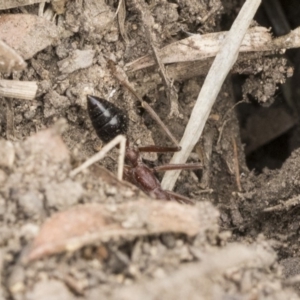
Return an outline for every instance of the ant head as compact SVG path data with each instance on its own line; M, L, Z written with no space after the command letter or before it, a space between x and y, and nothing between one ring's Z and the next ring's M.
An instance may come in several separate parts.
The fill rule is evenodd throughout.
M131 148L127 147L125 155L125 163L133 167L136 167L138 163L139 159L139 153L138 149Z

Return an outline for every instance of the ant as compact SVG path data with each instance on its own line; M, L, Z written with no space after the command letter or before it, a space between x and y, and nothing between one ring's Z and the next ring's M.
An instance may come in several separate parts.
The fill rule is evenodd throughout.
M171 191L163 190L159 181L156 177L154 172L181 169L198 169L203 166L200 164L182 164L174 165L168 164L152 168L148 167L143 161L140 155L140 152L155 152L159 153L174 152L181 150L179 146L173 147L164 147L153 145L141 147L130 146L130 143L126 139L125 154L125 164L123 174L125 180L133 184L150 196L157 199L168 200L175 200L181 203L194 204L192 200L188 198ZM88 113L94 128L99 138L106 143L110 142L119 135L127 133L128 121L127 115L120 109L113 104L102 98L90 95L87 95Z

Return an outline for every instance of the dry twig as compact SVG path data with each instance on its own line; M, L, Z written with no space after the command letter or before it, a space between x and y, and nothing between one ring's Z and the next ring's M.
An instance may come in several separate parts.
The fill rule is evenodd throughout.
M264 209L263 212L270 212L283 211L287 211L294 207L299 205L300 203L300 196L296 196L296 197L286 200L282 200L278 202L280 203L274 206L270 207Z
M124 164L125 152L126 143L126 139L123 135L119 135L116 137L102 148L100 151L91 157L78 167L71 171L70 176L72 177L76 175L90 166L103 158L106 154L109 151L117 145L120 144L120 148L118 160L118 180L122 180Z
M122 37L126 44L130 43L129 42L128 36L125 27L126 9L126 7L125 0L120 0L119 3L116 13L116 14L118 18L118 22L120 33Z
M261 0L247 0L243 6L239 14L226 37L221 49L216 57L202 87L181 141L182 151L175 153L171 161L172 164L184 163L187 159L202 133L203 129L212 107L215 101L223 83L227 75L237 58L240 46L253 17L257 9L261 2ZM162 182L162 187L168 190L172 190L180 173L180 170L176 171L166 172Z
M178 98L177 94L172 86L171 82L169 78L166 73L165 67L160 57L159 51L154 44L154 39L153 35L151 31L151 16L146 6L141 4L141 0L137 0L135 3L136 8L139 10L143 23L146 36L148 43L151 48L152 52L152 56L155 62L158 67L165 89L168 100L171 106L170 108L169 117L175 116L177 117L180 115L178 107Z
M199 76L203 76L207 74L213 62L214 58L213 57L203 60L191 61L169 64L166 67L167 72L169 77L174 81L183 81L195 77ZM230 73L249 74L253 74L253 70L247 67L252 60L257 60L259 56L268 56L274 54L272 51L267 51L259 54L259 55L255 52L245 52L240 54L236 62L230 72ZM241 68L242 65L246 65L244 69Z
M202 35L194 35L185 39L172 43L159 50L159 53L162 63L165 64L194 61L205 60L216 55L221 48L224 41L228 34L228 32L218 32ZM239 52L260 52L281 51L287 49L296 48L300 47L300 26L286 35L273 39L271 34L266 27L253 27L248 30L239 48ZM150 55L146 55L132 62L128 63L125 67L125 71L134 71L154 65L155 61Z
M240 101L235 104L224 114L223 119L224 120L220 129L219 130L219 136L217 142L217 146L219 146L221 140L225 125L227 124L230 119L230 117L226 118L229 113L233 111L234 108L240 104L245 102L246 101L242 100Z
M115 78L119 80L119 82L133 94L140 102L142 106L158 124L168 136L173 143L178 147L179 145L178 141L176 139L160 118L147 102L143 101L143 100L136 92L132 86L127 79L126 74L111 61L108 61L108 66L110 69Z
M35 99L38 88L38 86L36 82L32 81L26 81L6 80L0 80L0 96L11 98L14 98L28 100L33 100Z

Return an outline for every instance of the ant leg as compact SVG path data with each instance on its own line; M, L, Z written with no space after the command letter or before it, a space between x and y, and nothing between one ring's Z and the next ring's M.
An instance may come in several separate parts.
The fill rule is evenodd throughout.
M192 200L184 196L168 190L165 190L166 193L173 197L173 199L180 203L190 204L191 205L195 205L195 201Z
M138 150L141 152L151 152L162 153L173 152L177 152L181 150L181 148L176 146L171 147L163 146L150 145L148 146L144 146L138 147Z
M162 171L177 170L189 170L202 169L203 167L203 165L199 163L193 163L189 164L167 164L155 167L152 169L158 172Z
M124 162L126 143L126 139L123 135L119 135L116 137L102 148L99 152L92 156L88 159L82 164L81 165L70 172L70 177L72 177L76 175L104 157L108 151L109 151L114 147L119 144L120 144L120 148L118 160L118 180L122 180L123 171L124 167Z

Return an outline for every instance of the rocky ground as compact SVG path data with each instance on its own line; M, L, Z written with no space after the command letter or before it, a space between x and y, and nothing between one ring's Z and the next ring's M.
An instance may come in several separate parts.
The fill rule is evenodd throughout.
M243 54L224 84L205 127L203 134L188 162L203 163L203 170L181 172L175 191L197 202L194 206L154 200L129 183L119 181L116 176L118 150L114 149L100 162L74 176L70 172L102 148L103 142L97 137L87 113L86 95L91 94L106 98L127 113L129 121L127 137L134 145L171 145L158 126L135 98L113 75L107 64L109 59L125 72L136 91L153 108L179 141L211 62L208 58L197 76L185 65L173 64L166 66L171 78L174 97L170 100L158 68L154 66L129 72L129 63L146 54L151 54L151 44L159 48L194 34L205 34L228 30L244 1L211 0L157 1L144 2L141 8L138 1L117 2L113 1L59 1L48 2L41 12L38 4L2 9L0 17L0 37L26 60L27 66L23 71L5 75L1 79L37 82L38 90L35 99L0 98L1 111L0 170L0 254L2 280L0 299L126 299L299 299L299 205L300 175L298 166L300 162L297 92L298 51ZM260 9L253 24L268 27L280 23L265 4ZM290 6L281 3L290 30L296 28L297 11L292 0ZM171 155L147 155L143 157L151 167L169 162ZM283 27L272 27L275 35L288 34L280 31ZM146 33L150 23L151 43ZM151 16L145 19L143 13Z

